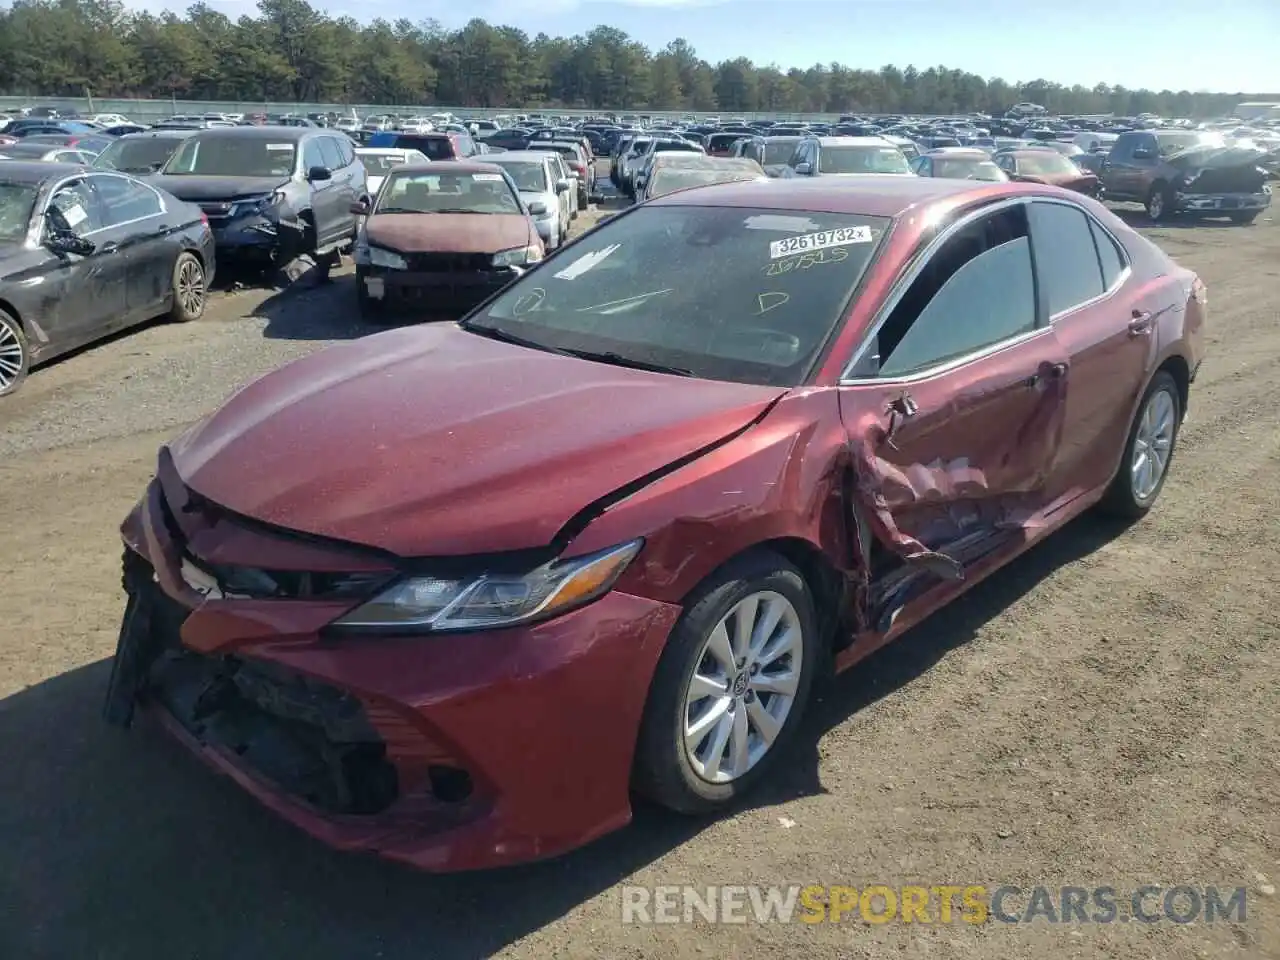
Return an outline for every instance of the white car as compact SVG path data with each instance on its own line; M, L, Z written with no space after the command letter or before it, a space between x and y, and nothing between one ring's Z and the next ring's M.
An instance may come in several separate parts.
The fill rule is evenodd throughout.
M376 196L388 172L396 166L408 164L424 164L430 162L428 157L419 150L398 148L375 148L361 147L355 149L356 156L360 159L366 170L368 191L371 198Z
M131 124L130 120L122 115L114 113L103 113L93 115L87 118L88 122L97 124L104 127L112 127L122 125Z

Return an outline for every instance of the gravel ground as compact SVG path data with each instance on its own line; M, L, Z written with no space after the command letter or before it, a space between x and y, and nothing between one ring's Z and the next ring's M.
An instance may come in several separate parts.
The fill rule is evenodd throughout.
M116 527L149 476L158 443L207 411L241 383L327 342L354 335L350 273L322 289L274 297L248 290L222 296L199 324L142 329L40 370L0 413L0 582L6 613L0 633L0 741L7 785L0 801L0 957L24 960L102 958L284 958L767 957L1120 958L1279 957L1280 773L1275 537L1280 521L1280 229L1272 216L1247 229L1206 225L1152 230L1149 235L1202 275L1210 289L1211 352L1201 372L1171 480L1151 517L1123 534L1086 518L1052 538L939 617L837 681L812 711L798 754L750 806L715 821L689 821L641 808L633 826L562 860L496 874L434 877L326 849L284 825L157 732L106 730L97 715L121 606ZM1249 888L1245 923L1066 925L867 924L646 926L621 924L619 885L789 883L824 884L1210 885Z

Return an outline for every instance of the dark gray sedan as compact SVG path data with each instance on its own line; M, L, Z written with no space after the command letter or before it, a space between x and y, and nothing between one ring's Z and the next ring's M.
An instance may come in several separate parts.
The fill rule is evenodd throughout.
M190 321L202 316L215 265L213 235L200 209L136 179L118 173L94 171L72 164L0 160L0 397L13 393L22 384L31 366L127 327L164 314L177 321Z

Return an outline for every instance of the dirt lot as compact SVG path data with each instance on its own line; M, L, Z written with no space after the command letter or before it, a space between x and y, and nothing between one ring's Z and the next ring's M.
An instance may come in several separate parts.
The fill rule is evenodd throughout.
M279 297L248 291L224 295L198 325L150 327L38 371L21 394L0 406L0 589L0 746L5 784L0 803L0 956L8 958L201 958L342 960L507 957L1114 957L1119 958L1280 957L1280 719L1276 542L1280 509L1280 228L1273 215L1248 229L1207 225L1151 231L1157 242L1202 274L1210 289L1212 353L1202 369L1170 482L1148 521L1122 533L1087 519L1060 533L941 617L835 683L813 710L799 754L753 805L714 822L692 822L641 809L634 826L564 860L494 875L429 877L360 857L334 854L281 823L155 731L109 731L97 717L121 607L117 525L149 477L158 443L210 409L235 386L293 357L355 333L349 275L325 289ZM1202 885L1248 886L1248 919L1242 924L981 925L623 926L618 885L789 883L831 884Z

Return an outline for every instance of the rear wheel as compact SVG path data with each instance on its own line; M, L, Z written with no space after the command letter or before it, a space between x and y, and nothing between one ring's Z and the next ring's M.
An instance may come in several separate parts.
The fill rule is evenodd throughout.
M17 319L4 310L0 310L0 397L9 395L17 391L25 380L29 371L30 355L29 345L21 325Z
M742 557L708 580L693 596L667 642L654 675L637 747L635 785L640 792L674 811L694 814L712 811L731 802L763 778L795 734L821 657L812 596L800 571L784 559L768 551Z
M183 323L199 319L204 313L207 303L207 285L203 265L199 258L190 252L184 252L176 259L172 280L172 305L169 316L173 321Z
M1106 512L1128 519L1137 519L1147 513L1161 492L1173 454L1182 417L1181 395L1175 380L1167 371L1160 371L1153 378L1144 395L1129 433L1120 466L1101 504Z

